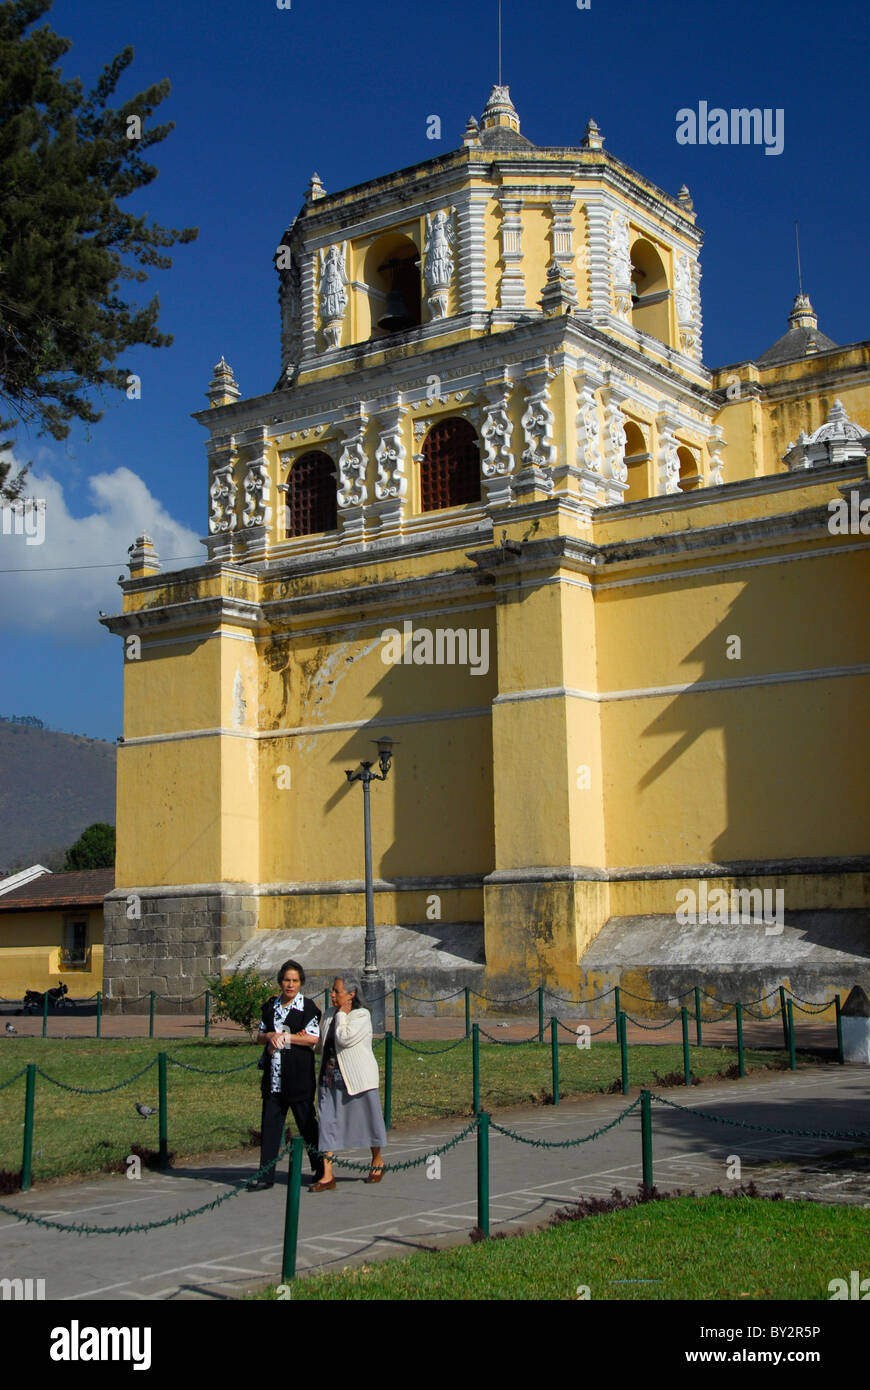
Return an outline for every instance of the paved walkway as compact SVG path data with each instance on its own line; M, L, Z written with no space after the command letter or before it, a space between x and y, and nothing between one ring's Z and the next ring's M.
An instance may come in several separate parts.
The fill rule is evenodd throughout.
M870 1206L870 1172L835 1156L860 1147L860 1141L831 1142L778 1136L702 1121L693 1112L707 1110L733 1119L788 1128L870 1130L870 1068L849 1066L834 1071L810 1069L758 1081L718 1082L664 1093L685 1110L653 1104L654 1180L660 1189L730 1187L726 1164L740 1157L743 1183L753 1179L761 1189ZM75 1236L37 1228L0 1213L2 1278L45 1278L48 1300L109 1301L224 1299L280 1278L281 1245L286 1199L285 1159L274 1191L240 1195L184 1225L133 1236ZM466 1241L476 1222L476 1146L473 1136L443 1156L438 1177L434 1163L387 1176L380 1185L366 1186L359 1175L339 1170L339 1188L312 1198L303 1189L297 1269L328 1269ZM635 1189L641 1178L639 1109L597 1141L572 1149L541 1150L522 1145L494 1132L491 1138L491 1231L536 1225L577 1197ZM251 1157L225 1156L184 1162L170 1172L130 1181L121 1175L42 1187L2 1200L17 1209L63 1221L113 1225L155 1220L211 1201L254 1170ZM578 1137L612 1120L627 1104L622 1096L565 1101L557 1108L521 1108L497 1113L498 1122L531 1138L554 1140ZM457 1119L393 1130L386 1156L394 1162L426 1155L468 1123ZM820 1269L820 1288L832 1276Z
M424 1018L400 1016L400 1037L406 1041L451 1040L465 1035L463 1018ZM836 1031L833 1013L819 1022L794 1010L796 1047L808 1049L835 1049ZM472 1022L478 1022L482 1031L501 1041L537 1037L538 1017L501 1019L490 1015L478 1018L472 1016ZM169 1040L202 1038L205 1032L203 1016L162 1014L155 1017L155 1037ZM95 1037L96 1015L61 1011L48 1017L47 1036L57 1038ZM744 1043L748 1047L783 1049L782 1026L778 1012L774 1017L759 1021L744 1015ZM682 1036L680 1018L663 1028L647 1019L628 1023L628 1041L633 1044L680 1043ZM104 1015L101 1021L102 1038L147 1038L149 1017L141 1015ZM704 1044L736 1047L736 1027L733 1014L730 1019L712 1023L701 1021ZM606 1041L615 1041L615 1028L603 1032L608 1019L579 1016L560 1020L559 1043L569 1041L566 1027L574 1031L584 1024ZM0 1016L0 1022L8 1018L21 1036L41 1036L42 1016L13 1016L7 1007ZM241 1037L245 1032L235 1024L210 1023L211 1038ZM695 1024L690 1019L690 1043L696 1044ZM549 1041L549 1018L545 1025L545 1039ZM392 1014L386 1024L392 1030Z

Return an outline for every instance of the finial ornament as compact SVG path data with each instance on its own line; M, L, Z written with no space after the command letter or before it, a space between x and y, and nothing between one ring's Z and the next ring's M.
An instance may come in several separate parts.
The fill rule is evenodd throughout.
M581 147L588 149L599 150L603 148L604 138L596 121L591 117L587 123L583 141L581 143Z
M326 190L319 175L316 171L312 176L308 187L307 196L307 201L314 201L325 196Z

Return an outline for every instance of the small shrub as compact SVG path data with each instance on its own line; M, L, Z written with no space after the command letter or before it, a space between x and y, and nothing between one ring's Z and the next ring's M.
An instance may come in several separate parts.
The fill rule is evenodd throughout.
M0 1170L0 1195L8 1195L19 1191L21 1186L21 1170L14 1171L8 1170Z
M251 1038L260 1019L264 1004L274 993L272 985L251 969L244 969L222 978L207 979L207 983L212 995L212 1016L216 1021L227 1020L237 1023L248 1031Z

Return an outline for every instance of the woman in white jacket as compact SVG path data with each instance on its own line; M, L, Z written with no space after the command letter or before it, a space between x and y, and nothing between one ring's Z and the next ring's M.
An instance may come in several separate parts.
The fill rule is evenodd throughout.
M387 1141L379 1095L379 1069L373 1053L371 1016L362 1000L360 982L356 976L348 973L334 980L330 997L335 1011L322 1031L322 1060L318 1089L319 1149L325 1155L323 1177L308 1189L315 1193L336 1188L332 1160L335 1151L371 1147L371 1171L365 1181L373 1184L382 1180L384 1169L381 1147Z

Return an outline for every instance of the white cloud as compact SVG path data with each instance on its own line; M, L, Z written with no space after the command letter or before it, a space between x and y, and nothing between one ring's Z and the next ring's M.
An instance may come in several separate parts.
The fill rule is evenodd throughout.
M30 513L30 535L15 532L15 517L6 521L5 533L0 512L0 630L36 632L75 646L92 645L106 636L98 621L99 609L112 614L121 611L122 601L117 582L119 574L127 575L127 549L138 535L146 531L154 541L163 568L186 566L208 558L196 533L174 520L140 477L125 466L93 476L88 483L93 512L74 518L67 508L62 485L49 475L31 471L26 482L28 498L44 501L44 540L35 544L38 531L36 514Z

